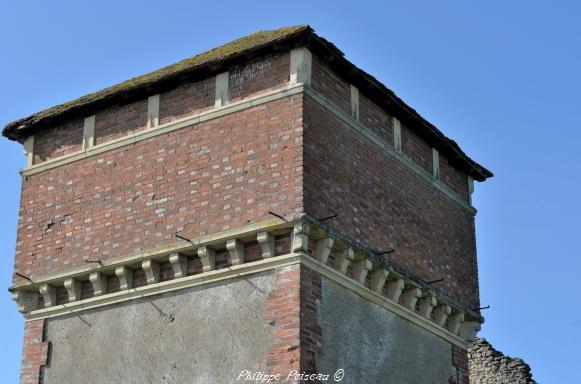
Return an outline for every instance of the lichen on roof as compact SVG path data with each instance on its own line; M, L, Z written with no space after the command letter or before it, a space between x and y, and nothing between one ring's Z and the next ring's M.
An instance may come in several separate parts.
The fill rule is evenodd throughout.
M146 86L189 70L204 66L211 63L223 61L241 54L250 50L259 48L274 43L279 40L285 40L300 33L313 30L307 25L298 25L274 30L260 31L233 41L147 74L132 78L123 82L65 103L60 104L9 124L3 129L3 135L14 140L19 140L19 131L38 123L47 118L54 117L77 108L105 99L124 92L129 92L134 89Z

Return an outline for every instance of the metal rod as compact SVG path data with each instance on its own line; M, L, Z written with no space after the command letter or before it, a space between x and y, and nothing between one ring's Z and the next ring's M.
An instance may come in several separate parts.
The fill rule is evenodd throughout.
M335 214L330 215L330 216L318 219L318 221L322 222L328 220L332 219L338 216L339 215L335 213Z
M184 240L195 246L197 245L191 240L183 236L182 236L177 233L175 233L175 237L179 238L180 239Z
M476 310L482 310L491 308L490 307L490 305L489 305L485 307L481 307Z
M380 252L376 252L376 255L381 255L390 254L395 252L395 249L391 249L393 250L382 251Z
M428 285L444 281L446 279L442 278L440 279L439 279L431 281L426 282L427 285L428 283Z
M32 279L31 279L28 277L24 275L17 272L15 274L18 276L23 278L31 282L32 283L33 283Z
M98 260L98 259L96 260L85 260L86 263L97 263L101 265L102 266L104 266L102 262L100 261L102 260Z
M288 222L284 217L271 211L268 211L269 214L276 217L281 219L282 220L286 222Z

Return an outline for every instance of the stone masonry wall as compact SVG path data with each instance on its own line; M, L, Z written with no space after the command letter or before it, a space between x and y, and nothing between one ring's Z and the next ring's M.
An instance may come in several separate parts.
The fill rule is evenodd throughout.
M470 384L533 384L537 382L533 380L530 366L521 359L508 357L495 349L484 339L478 339L469 346L469 370Z

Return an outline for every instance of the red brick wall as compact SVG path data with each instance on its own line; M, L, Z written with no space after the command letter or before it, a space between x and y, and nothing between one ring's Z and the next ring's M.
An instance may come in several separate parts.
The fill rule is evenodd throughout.
M438 286L462 303L475 307L479 304L473 215L398 161L391 157L307 96L304 103L305 157L305 212L317 217L325 217L337 212L338 216L326 223L350 237L379 250L387 250L396 247L396 253L388 256L390 261L419 277L427 281L445 278Z
M293 370L307 375L317 373L315 356L321 346L321 328L317 322L316 301L321 299L321 278L319 273L299 264L278 268L275 273L275 288L269 295L267 299L267 318L274 328L275 342L274 346L267 356L267 370L270 375L280 374L280 382L299 383L299 380L285 380Z
M44 319L25 322L24 339L21 370L20 375L20 384L39 384L41 375L41 367L46 365L49 351L49 343L43 340L45 319Z
M146 128L147 120L147 99L122 105L110 107L96 114L94 135L95 139L95 144L101 144L108 141L119 138Z
M409 129L402 124L401 128L402 142L402 151L404 155L409 158L431 175L433 172L433 154L432 147L429 145Z
M387 143L393 146L393 125L392 116L390 115L362 94L360 92L359 101L360 105L359 109L360 115L359 121L365 126L374 132L379 137Z
M202 111L206 109L214 107L215 101L215 77L211 77L206 79L181 85L174 89L160 94L160 104L159 123L164 124Z
M82 146L84 119L76 119L74 120L40 130L35 136L34 141L34 162L35 164L81 150Z
M467 175L459 171L451 166L446 158L440 154L440 181L450 188L452 190L461 196L464 200L469 201L468 182Z
M328 66L324 64L322 60L315 56L312 57L312 74L311 85L313 89L317 91L328 99L332 100L339 108L349 114L351 113L351 103L350 99L351 95L350 84L338 77Z
M183 236L194 237L272 218L267 211L285 214L302 212L302 94L278 100L240 112L172 132L23 178L15 271L31 276L56 271L83 264L86 258L106 259L130 254L176 242L175 232L180 231Z
M289 81L290 73L290 53L279 53L258 58L239 66L229 68L229 95L230 101L234 101L246 98L256 93L276 88Z

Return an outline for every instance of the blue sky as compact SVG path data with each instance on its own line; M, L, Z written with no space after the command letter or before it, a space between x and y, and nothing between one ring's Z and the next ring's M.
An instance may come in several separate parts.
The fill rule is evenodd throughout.
M147 72L257 30L307 23L343 50L351 61L380 80L449 136L457 141L468 154L494 172L495 178L477 184L473 203L479 211L476 218L482 305L490 305L481 334L506 354L522 357L531 364L535 378L542 383L581 382L581 372L577 369L581 339L581 309L577 286L581 266L580 206L581 186L581 123L579 90L581 86L581 6L573 1L456 1L294 2L261 1L243 2L142 1L50 2L24 0L0 3L0 49L0 125L51 106ZM25 164L20 145L1 139L0 150L2 176L0 230L0 369L5 383L17 383L23 323L6 289L10 286L20 186L18 170Z

